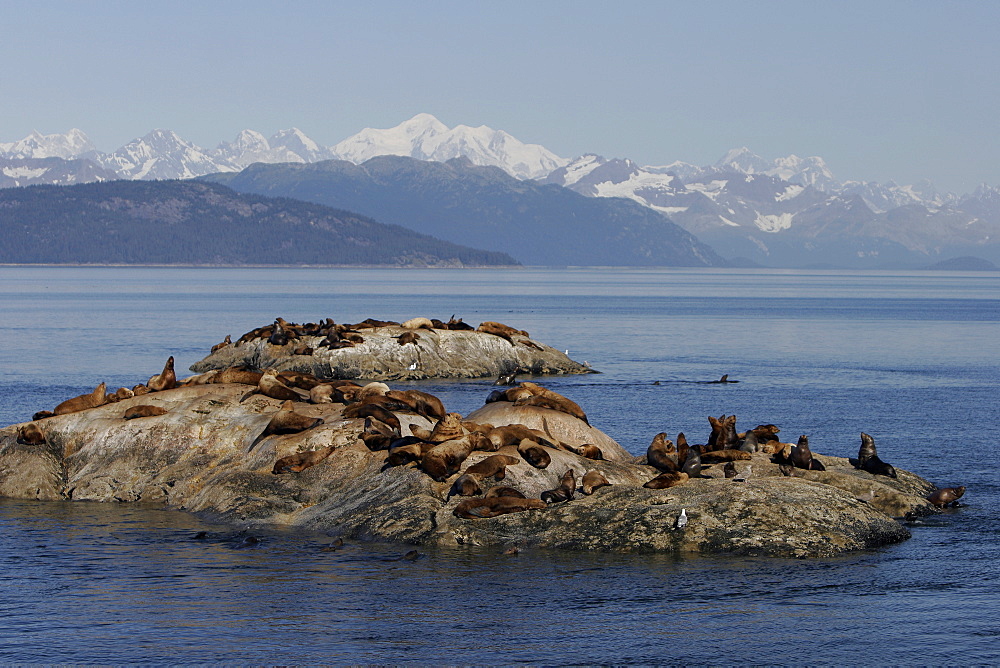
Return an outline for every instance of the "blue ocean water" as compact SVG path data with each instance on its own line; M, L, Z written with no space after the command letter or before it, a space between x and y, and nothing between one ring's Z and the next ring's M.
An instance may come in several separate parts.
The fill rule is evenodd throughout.
M0 267L0 425L17 422L106 380L110 388L145 381L173 354L179 371L206 355L211 344L282 317L292 320L434 317L505 321L593 366L600 374L544 379L543 383L581 403L595 425L638 454L658 431L708 435L707 415L737 414L740 428L773 421L788 435L808 434L815 453L853 457L862 430L875 436L881 457L944 486L967 485L966 506L909 526L914 537L900 545L832 560L773 560L527 551L512 558L481 549L428 549L416 563L399 559L409 546L358 543L336 552L321 551L326 535L284 530L252 531L262 542L248 546L241 527L214 526L202 518L150 506L0 501L0 662L479 663L987 663L999 660L1000 525L992 511L1000 499L1000 479L991 456L1000 374L1000 276L994 273L619 269L426 270L95 268ZM440 396L449 410L467 413L484 403L488 380L411 383ZM740 384L705 385L725 373Z

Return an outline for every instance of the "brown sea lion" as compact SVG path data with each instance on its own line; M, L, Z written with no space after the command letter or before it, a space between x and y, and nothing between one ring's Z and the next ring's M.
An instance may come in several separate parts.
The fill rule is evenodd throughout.
M296 473L304 470L317 464L325 459L335 450L335 446L330 446L325 448L297 453L280 458L275 463L272 469L272 474Z
M429 418L438 420L444 418L447 414L442 401L436 396L432 394L418 390L411 389L401 392L394 393L401 395L409 404L414 412ZM388 394L395 394L391 392Z
M512 487L506 486L495 486L486 491L485 498L503 497L503 496L523 499L527 497L520 491Z
M32 420L34 421L41 420L46 418L55 416L56 414L52 411L43 410L37 412L33 414Z
M132 390L134 396L138 396L147 394L151 391L143 384L138 384L133 386Z
M298 401L303 398L301 394L294 389L288 386L278 378L277 371L270 367L263 372L258 382L257 388L246 393L240 400L241 402L255 394L262 394L268 397L283 401L291 400Z
M494 477L497 481L505 479L506 473L506 467L520 463L519 459L509 455L498 454L489 456L466 469L465 473L474 476L480 480L490 477Z
M448 329L454 331L474 331L474 328L470 325L464 322L462 318L456 319L453 314L446 324Z
M466 499L459 503L452 512L455 516L466 519L475 519L495 517L499 515L525 511L533 509L541 509L546 508L547 504L539 499L531 499L508 496L498 496L487 498L472 498Z
M573 500L576 487L576 479L574 469L568 469L561 478L559 487L552 490L548 490L541 493L541 499L548 504Z
M687 457L681 467L681 471L686 474L690 478L699 478L704 477L701 473L702 464L699 446L689 447Z
M747 432L740 444L738 449L751 454L759 450L760 446L756 432L751 430Z
M586 458L599 461L604 460L603 453L598 446L591 444L583 444L576 447L571 447L571 450L577 454Z
M861 434L861 444L859 449L858 460L862 464L870 458L877 456L877 453L873 438L869 435L863 432Z
M139 418L163 415L167 413L167 409L160 406L142 404L135 405L127 409L123 415L123 419L130 420Z
M427 440L441 443L450 440L459 439L466 433L462 423L461 415L457 413L448 413L434 425Z
M647 450L646 456L647 464L662 472L668 472L680 470L679 468L673 442L666 438L667 434L662 432L655 435Z
M711 416L708 417L712 430L709 438L707 444L711 450L719 450L733 448L737 447L738 439L735 427L736 421L736 415L728 416L724 415L717 419Z
M288 387L301 389L308 392L314 387L325 382L312 374L286 370L278 372L277 376L280 381Z
M62 402L54 408L55 415L62 415L80 411L96 407L101 406L107 403L106 394L106 383L101 382L91 393L77 396Z
M231 336L227 334L224 340L221 342L212 346L211 349L211 353L215 353L223 348L232 344Z
M347 406L342 412L343 418L354 418L371 417L384 423L398 432L401 428L401 424L398 417L380 405L369 403L357 403Z
M476 476L465 473L457 478L453 484L446 498L446 501L453 496L476 496L481 494L482 490L479 484L479 480Z
M590 470L582 477L581 490L584 495L591 495L597 488L612 485L601 472L597 470Z
M466 420L462 420L462 425L465 430L470 433L480 433L487 436L491 430L495 428L494 425L487 423L479 423Z
M416 345L416 343L420 338L419 334L415 331L410 330L406 332L395 338L397 339L397 343L401 346L408 344Z
M212 380L213 384L224 384L233 383L254 386L258 385L263 374L261 372L253 371L240 367L228 367L219 370Z
M579 405L566 397L556 392L537 384L525 381L520 383L520 387L531 392L534 397L542 397L547 400L554 409L566 413L583 421L589 426L589 422L585 413ZM514 405L518 405L520 400L516 400ZM530 400L523 400L530 405Z
M429 443L412 437L404 437L391 443L389 447L389 452L386 461L389 466L400 466L412 462L419 462L427 451L438 444Z
M174 368L174 357L170 356L166 362L161 373L153 376L147 381L146 386L152 391L161 391L173 389L177 386Z
M964 495L966 488L962 486L950 488L942 488L938 489L927 497L927 500L935 506L939 508L947 507L949 504L958 506L957 501Z
M874 475L881 475L893 478L898 478L894 467L880 459L877 452L873 438L867 434L863 433L861 435L862 442L859 452L859 458L856 460L850 460L855 467Z
M485 321L479 325L476 331L491 333L498 334L496 335L505 334L509 336L514 335L519 335L529 337L530 335L525 330L518 330L505 324L493 321Z
M738 473L736 467L731 460L724 465L723 469L724 477L727 479L735 478Z
M547 467L551 462L551 457L545 449L534 440L527 439L523 439L519 444L517 448L518 453L532 466L536 468L543 469Z
M310 429L324 423L323 418L316 418L297 413L293 409L293 402L289 400L284 402L279 410L274 413L266 427L250 445L247 452L252 451L258 443L270 436L297 433Z
M675 486L684 482L689 479L688 474L681 471L676 472L665 472L647 482L643 486L650 489L663 489Z
M40 445L46 443L46 438L44 433L40 426L34 422L30 422L17 428L16 442L25 445Z
M298 346L293 349L293 355L305 356L309 356L313 355L315 351L314 348L304 344Z
M707 463L715 463L727 461L736 461L751 460L753 456L749 453L738 449L723 449L706 452L701 455L702 460Z
M489 431L487 436L497 448L520 443L526 439L557 449L560 447L558 441L542 431L529 428L522 424L517 423L497 427Z
M682 432L678 434L676 441L677 455L677 463L682 464L686 461L689 449L689 446L685 434Z
M432 431L417 424L411 423L409 426L410 433L414 436L422 440L430 442L432 435Z
M421 459L420 468L438 482L442 482L459 471L461 465L473 450L473 443L468 436L461 438L446 441L437 445L426 451Z

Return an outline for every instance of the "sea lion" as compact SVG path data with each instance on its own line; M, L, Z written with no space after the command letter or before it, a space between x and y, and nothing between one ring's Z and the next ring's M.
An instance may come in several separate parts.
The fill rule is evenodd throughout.
M537 405L541 405L552 408L573 416L581 420L589 426L589 422L585 413L579 405L566 397L549 389L534 383L525 381L520 383L520 387L529 391L535 397L541 397L548 401L544 402L539 401ZM528 405L531 405L531 399L521 400L519 399L514 402L516 406L522 401Z
M458 472L461 465L472 452L474 447L471 439L467 436L460 438L446 441L439 444L426 451L423 455L420 462L420 468L438 482L442 482L452 475Z
M520 460L513 456L502 454L497 454L489 456L466 469L465 474L474 476L480 480L490 477L494 477L497 481L505 479L506 474L506 467L519 464Z
M140 418L163 415L167 413L167 409L160 406L141 404L130 407L125 412L122 419L129 420Z
M415 317L403 322L400 326L405 329L413 330L420 329L426 329L430 330L433 329L433 324L430 319L423 317Z
M420 338L419 334L412 330L405 332L396 338L399 345L403 346L407 344L411 344L416 345L416 343Z
M55 415L62 415L89 409L103 405L107 403L106 394L106 383L102 382L90 393L77 396L62 402L54 408Z
M494 425L487 423L479 423L463 419L462 424L463 429L470 433L479 433L487 436L489 432L495 428Z
M493 384L496 386L512 386L516 384L516 376L518 372L516 371L509 373L501 373Z
M689 479L688 474L682 471L676 472L666 472L661 474L645 483L643 487L651 489L663 489L675 486L684 482Z
M44 419L50 417L57 415L53 411L43 410L37 412L33 414L32 420L35 421Z
M418 390L410 389L400 393L409 403L413 411L430 419L440 420L447 415L443 402L436 396L432 394Z
M147 394L151 391L143 384L138 384L133 386L132 390L134 396L138 396Z
M263 374L260 372L253 371L240 367L228 367L218 371L212 380L212 384L224 384L233 383L254 386L258 385Z
M485 321L479 325L476 331L490 333L498 335L505 334L509 336L519 335L531 338L527 331L519 330L505 324L493 321Z
M177 386L174 368L174 356L169 356L161 373L153 376L147 381L146 386L152 391L160 391L173 389Z
M695 446L689 448L687 457L680 470L690 478L702 478L701 469L702 465L699 447Z
M701 457L704 462L711 463L715 463L727 461L735 461L752 460L752 455L748 452L737 449L723 449L721 450L715 450L703 453Z
M227 334L224 340L221 342L212 346L211 349L211 353L215 354L214 353L232 344L231 336Z
M675 451L673 442L666 438L667 434L662 432L655 435L647 450L646 456L647 464L662 472L670 472L679 470L677 459L677 455Z
M458 439L465 435L465 430L462 424L461 415L457 413L447 413L433 427L427 439L434 442L441 443L450 440ZM411 424L411 433L413 433L413 428Z
M499 515L525 511L533 509L541 509L546 508L547 504L539 499L531 499L508 496L498 496L487 498L472 498L466 499L459 503L452 512L455 516L466 519L475 519L495 517Z
M16 441L21 444L26 445L40 445L46 443L46 437L40 426L33 421L19 427L17 429Z
M519 444L526 439L541 445L545 445L556 449L560 448L559 442L544 432L539 430L529 428L522 424L516 423L493 428L488 432L487 436L498 449L507 445Z
M677 456L677 463L682 464L686 461L689 449L689 446L685 434L681 432L679 432L676 440Z
M398 431L402 428L398 417L378 404L364 403L356 403L346 407L342 412L343 418L354 418L371 417L382 422Z
M307 345L303 344L298 346L293 349L293 355L306 356L310 356L314 354L315 350L311 347Z
M759 450L760 446L756 432L751 430L747 432L743 440L738 449L748 453L753 453Z
M533 440L527 439L523 439L517 447L518 453L532 466L539 469L545 469L551 462L551 456L547 453L543 447Z
M418 440L409 440L416 437L404 437L391 443L389 447L389 453L386 460L387 465L391 467L400 466L412 462L418 462L430 448L436 445L425 441Z
M313 404L320 404L333 403L332 394L333 396L334 386L327 384L321 384L311 388L309 396L309 402Z
M310 429L324 423L323 418L313 418L293 411L293 402L289 400L284 402L279 410L274 413L266 427L250 445L247 452L252 451L256 445L269 436L297 433Z
M870 458L877 456L877 453L873 438L866 433L862 432L861 435L861 444L859 449L858 460L862 464Z
M733 383L737 383L740 381L732 380L728 380L728 374L724 374L719 380L712 381L708 381L709 384L722 384Z
M258 382L257 387L244 395L240 400L241 403L254 394L262 394L268 397L283 401L291 400L298 401L302 399L302 395L294 389L288 386L278 378L277 371L270 367L263 372Z
M599 461L604 459L602 450L598 446L591 444L582 444L582 445L570 448L572 451L581 456L593 460L597 460Z
M928 501L938 508L946 508L949 504L957 506L957 501L963 496L966 489L964 486L949 488L942 488L938 489L927 497Z
M858 460L849 460L855 467L874 475L881 475L893 478L897 477L894 467L880 459L877 453L876 447L873 438L867 434L862 433Z
M365 398L376 395L384 395L391 390L389 386L384 383L376 381L372 381L361 387L361 389L356 392L355 397L356 401L363 401Z
M520 491L512 487L506 486L495 486L486 491L485 498L503 497L526 498L526 496Z
M447 329L454 331L474 331L474 328L470 325L464 322L462 318L455 319L454 313L446 324Z
M590 495L598 488L611 485L605 476L598 470L590 470L583 476L581 484L581 490L583 494Z
M735 478L737 475L737 470L735 466L731 460L724 465L723 469L724 477L727 479Z
M446 501L453 496L477 496L483 492L479 484L479 480L476 476L465 473L457 478L453 484L446 498Z
M791 464L797 468L809 470L812 459L812 455L808 443L808 437L805 435L800 435L796 446L792 448L791 454L789 458Z
M717 419L711 416L708 417L712 430L707 443L710 449L717 450L733 448L737 447L738 442L738 438L735 427L736 421L736 415L728 416L724 415Z
M308 392L314 387L325 382L312 374L294 371L286 370L278 372L277 376L280 381L287 386L293 388L301 389Z
M280 458L275 463L272 469L272 474L297 473L317 464L325 459L335 450L335 446L330 446L325 448L297 453Z
M209 371L191 376L177 381L178 386L186 386L210 384L214 383L214 379L218 374L220 370L209 370Z
M549 504L571 500L574 498L576 483L575 473L573 469L568 469L561 478L559 487L552 490L548 490L541 493L541 500Z

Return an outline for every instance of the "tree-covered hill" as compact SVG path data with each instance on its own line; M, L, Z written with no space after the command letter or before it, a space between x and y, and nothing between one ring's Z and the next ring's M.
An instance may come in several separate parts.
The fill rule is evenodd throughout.
M197 181L115 181L71 186L34 186L0 190L0 263L107 264L325 265L474 266L518 264L509 255L452 244L396 225L384 225L372 219L346 211L290 199L238 193L223 185Z

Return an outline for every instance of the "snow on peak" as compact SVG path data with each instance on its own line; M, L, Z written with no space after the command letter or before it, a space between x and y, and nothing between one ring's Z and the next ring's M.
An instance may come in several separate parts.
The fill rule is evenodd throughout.
M87 136L79 129L74 128L63 134L57 134L43 135L36 130L21 140L7 144L0 144L0 154L13 159L23 159L56 157L66 159L71 159L90 153L96 153L96 149Z
M377 155L402 155L424 160L443 161L458 157L466 157L475 165L496 166L519 178L540 178L569 162L538 145L523 143L504 131L498 131L486 126L473 127L460 125L450 129L430 114L422 113L392 128L384 129L366 128L330 148L336 156L359 164Z

